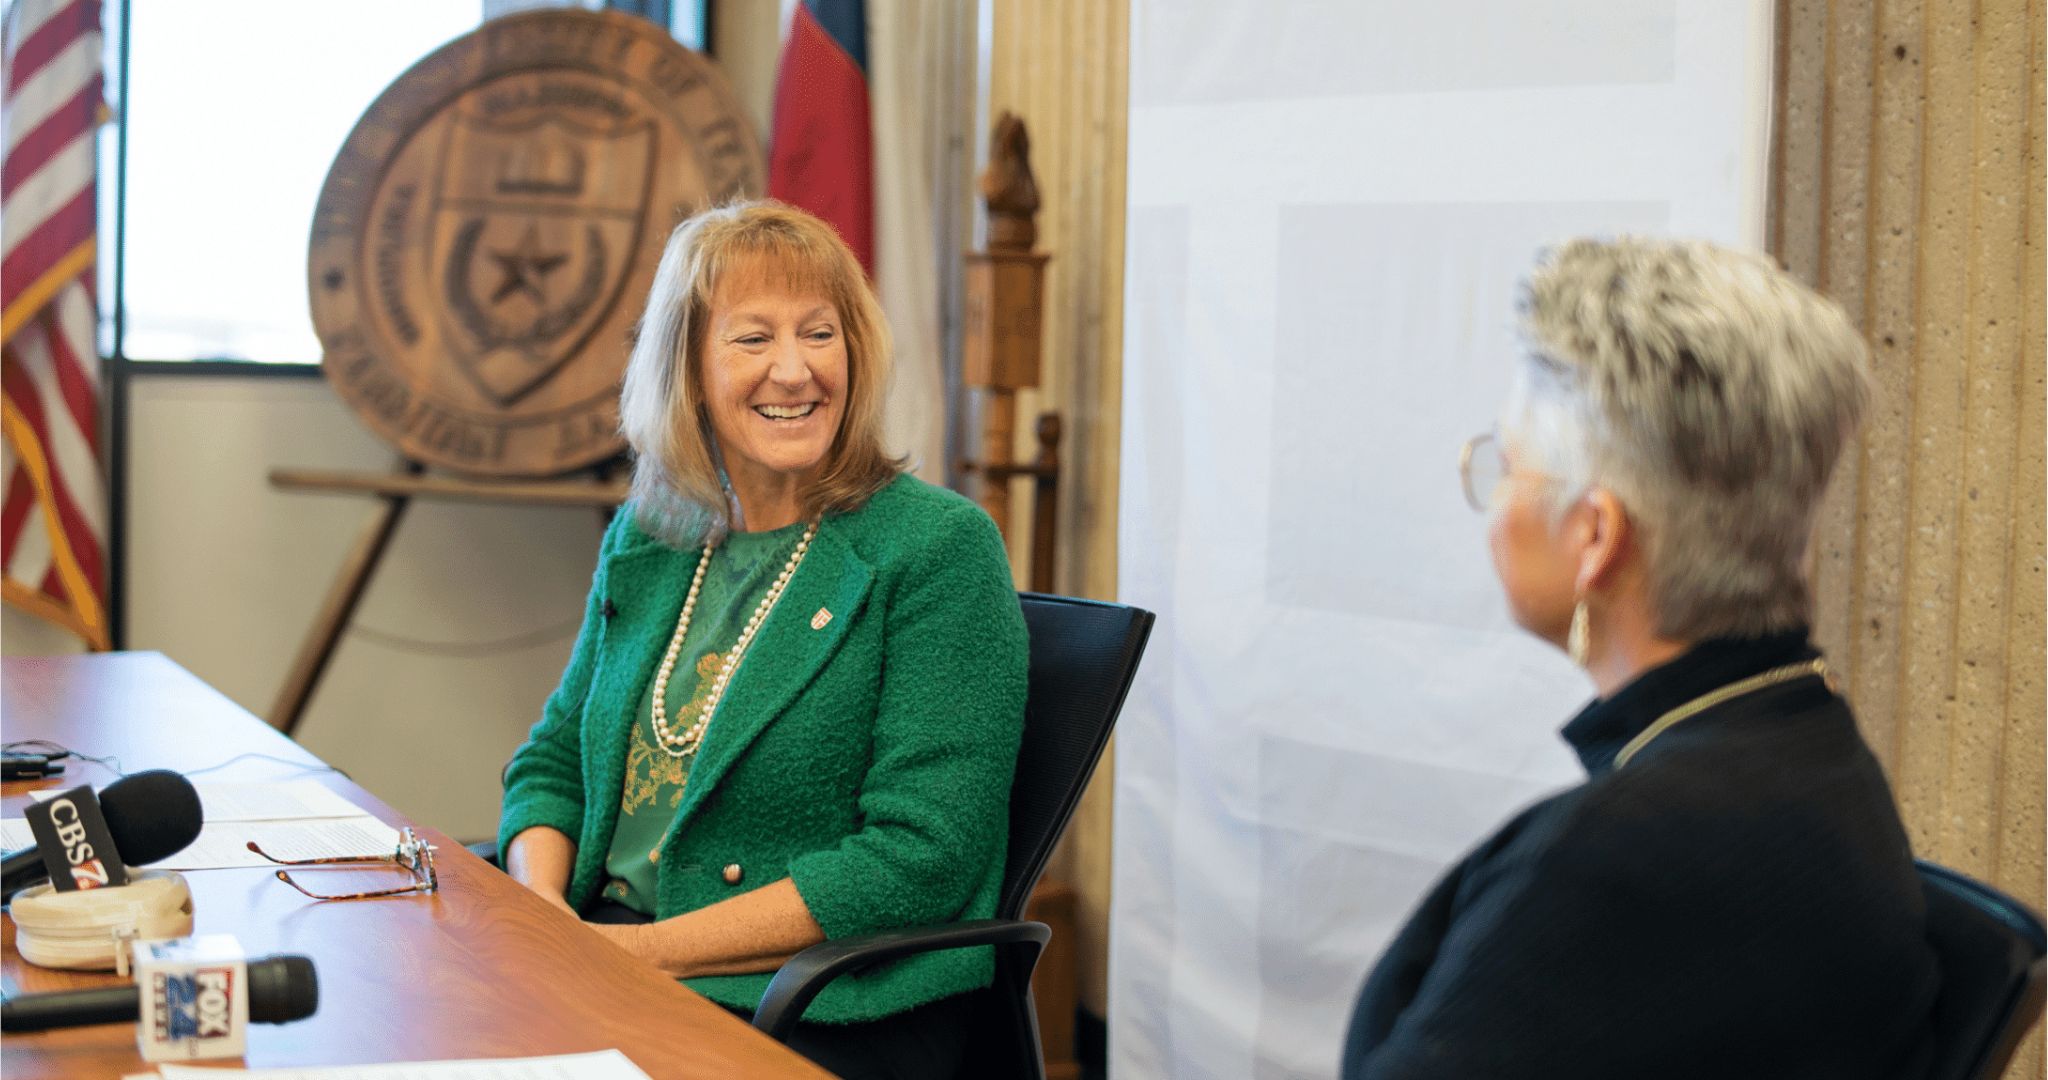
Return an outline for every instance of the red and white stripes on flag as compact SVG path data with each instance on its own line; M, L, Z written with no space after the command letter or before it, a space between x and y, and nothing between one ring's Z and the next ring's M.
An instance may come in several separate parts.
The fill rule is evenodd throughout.
M106 498L98 451L95 277L96 193L95 132L103 107L99 0L14 0L4 27L4 112L0 112L0 299L0 476L0 597L15 606L72 630L95 649L109 645L103 602Z

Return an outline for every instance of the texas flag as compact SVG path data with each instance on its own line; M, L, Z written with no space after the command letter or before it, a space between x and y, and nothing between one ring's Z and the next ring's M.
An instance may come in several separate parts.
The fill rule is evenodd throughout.
M872 278L875 272L874 196L864 0L804 0L796 9L778 72L769 163L769 195L819 216L837 229Z

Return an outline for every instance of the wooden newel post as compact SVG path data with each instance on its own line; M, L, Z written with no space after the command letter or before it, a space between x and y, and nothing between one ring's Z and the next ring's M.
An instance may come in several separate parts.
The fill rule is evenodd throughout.
M965 255L964 383L982 393L982 435L975 459L962 462L962 471L978 475L980 503L1014 547L1009 485L1018 476L1032 477L1035 491L1027 584L1032 591L1053 592L1061 417L1055 412L1042 413L1035 423L1036 458L1028 463L1015 460L1017 391L1038 386L1041 375L1043 278L1048 255L1034 251L1039 198L1028 160L1029 139L1021 119L1004 111L992 132L989 162L978 183L987 208L987 250ZM1052 1080L1073 1080L1081 1074L1074 1055L1073 1020L1078 990L1074 956L1075 894L1071 888L1047 877L1036 888L1025 915L1053 927L1053 939L1033 979L1045 1073Z
M1055 591L1054 573L1057 541L1057 490L1061 467L1058 448L1063 429L1063 421L1057 412L1047 411L1038 417L1035 433L1038 445L1038 458L1029 470L1035 481L1036 496L1032 535L1032 552L1028 582L1031 590L1047 594Z
M1047 255L1033 251L1039 198L1028 160L1029 140L1022 121L1006 111L998 120L992 136L990 160L978 183L987 208L988 250L965 255L964 384L981 391L983 432L977 460L965 465L981 474L981 505L1007 534L1010 524L1009 486L1015 433L1017 391L1038 386L1040 375L1042 290Z

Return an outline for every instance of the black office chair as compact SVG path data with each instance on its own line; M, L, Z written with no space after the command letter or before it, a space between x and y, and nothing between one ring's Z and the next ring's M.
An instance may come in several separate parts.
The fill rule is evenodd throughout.
M964 947L995 946L997 971L969 1035L961 1076L995 1079L1041 1080L1044 1074L1037 1019L1028 984L1051 931L1043 923L1023 921L1024 908L1102 753L1134 677L1155 618L1153 613L1130 606L1027 593L1020 595L1030 641L1028 694L1022 743L1011 793L1008 856L994 918L844 938L814 946L793 957L775 974L752 1020L755 1028L785 1040L808 1005L835 977L912 954Z
M1942 988L1935 1007L1936 1051L1930 1080L1991 1080L2002 1075L2019 1042L2041 1016L2044 998L2044 954L2048 954L2048 941L2040 918L2013 898L1957 872L1929 862L1917 862L1928 904L1928 935L1942 966Z

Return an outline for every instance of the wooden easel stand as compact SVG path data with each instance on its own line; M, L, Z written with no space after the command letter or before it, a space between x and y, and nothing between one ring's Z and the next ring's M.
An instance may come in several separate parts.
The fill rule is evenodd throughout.
M272 486L286 490L373 495L379 503L348 552L301 645L288 676L268 716L269 724L292 737L406 510L414 498L527 506L581 506L611 510L626 500L627 485L598 477L590 481L485 481L426 475L420 464L404 460L397 471L386 473L331 470L277 469L268 475Z

